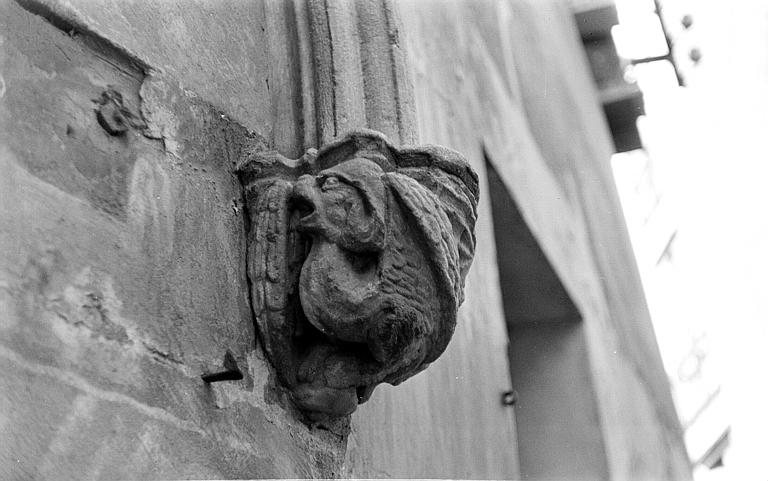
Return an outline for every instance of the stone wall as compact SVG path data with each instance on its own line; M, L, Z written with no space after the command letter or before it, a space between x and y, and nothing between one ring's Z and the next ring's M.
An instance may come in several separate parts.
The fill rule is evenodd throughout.
M4 479L307 477L339 475L344 445L334 433L311 431L270 399L270 371L256 346L245 275L244 226L240 186L231 168L247 135L225 116L125 51L81 30L64 30L11 2L1 2L3 97L0 101L2 164L0 252L2 256L2 325L0 411L3 415L0 471ZM112 136L100 125L96 114L103 92L118 92L126 109L151 127L149 136L132 127L124 135ZM238 383L205 384L199 376L221 368L227 351L232 353L246 378ZM210 44L210 54L227 49ZM146 32L160 29L137 22ZM211 99L226 108L222 97Z
M4 479L362 477L514 478L523 475L575 476L585 479L688 479L685 454L609 171L610 141L567 8L552 1L380 2L162 2L158 3L34 0L0 3L0 160L3 174L0 180L0 416L0 473ZM244 145L259 142L292 158L331 134L316 124L324 113L319 98L311 16L329 11L329 30L349 33L349 43L376 52L376 41L403 55L408 72L394 70L393 87L364 85L343 98L347 125L379 128L396 140L436 143L462 151L480 174L482 191L476 256L454 338L445 354L425 372L396 387L383 386L352 416L349 435L303 424L274 388L274 376L256 341L245 276L243 204L234 166ZM491 162L578 311L579 348L585 382L576 388L590 415L584 429L594 450L568 461L549 459L516 432L516 410L500 404L501 393L510 387L507 323L502 304L494 231L485 162ZM96 114L116 91L132 122L124 135L109 135ZM221 367L229 351L245 375L243 381L206 384L199 377ZM340 78L377 78L377 63L358 52L355 63L336 64ZM574 406L556 390L552 409L567 414ZM386 99L397 94L399 104L385 115ZM366 34L381 28L382 15L387 18L383 38ZM572 376L565 368L554 377Z

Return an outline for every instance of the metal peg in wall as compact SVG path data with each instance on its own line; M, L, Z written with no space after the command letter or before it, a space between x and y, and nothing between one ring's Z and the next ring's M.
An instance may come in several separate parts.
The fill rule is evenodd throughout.
M513 406L517 403L518 399L518 393L514 390L510 390L502 393L502 405L507 406Z
M227 350L225 356L223 365L224 369L218 372L203 374L201 377L204 382L208 383L224 381L231 381L243 379L242 371L240 370L234 357L231 351Z

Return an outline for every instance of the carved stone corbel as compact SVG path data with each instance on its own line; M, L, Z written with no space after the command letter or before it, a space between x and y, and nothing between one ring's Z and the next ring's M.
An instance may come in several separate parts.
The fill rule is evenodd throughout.
M369 398L376 385L385 382L395 385L426 368L445 350L454 330L458 308L463 299L464 280L474 255L478 191L478 177L459 153L437 146L395 148L378 131L356 131L317 150L311 149L295 161L274 153L250 152L238 168L244 185L250 225L248 235L248 268L254 312L261 341L269 359L296 406L313 421L348 415Z

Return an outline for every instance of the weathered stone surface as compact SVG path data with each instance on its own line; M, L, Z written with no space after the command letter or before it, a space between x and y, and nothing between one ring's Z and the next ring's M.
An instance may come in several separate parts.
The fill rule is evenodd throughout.
M312 431L279 406L271 388L273 374L255 342L255 330L248 297L242 190L233 166L243 145L260 141L171 79L160 74L148 76L129 59L92 36L66 33L11 2L0 2L0 72L3 88L0 97L0 360L3 372L0 381L0 479L31 479L331 477L340 473L344 440L326 431ZM106 91L109 102L139 120L115 136L98 121ZM206 384L200 375L223 368L229 351L244 375L241 381Z
M477 176L457 152L434 146L394 148L381 133L360 130L293 161L268 153L250 152L240 168L246 187L247 208L251 221L248 262L254 309L265 349L296 404L314 421L348 415L369 398L376 385L383 382L397 384L424 369L444 351L455 328L457 309L463 299L464 279L472 261L478 191Z
M599 416L585 416L562 440L589 439L580 449L604 455L604 463L582 458L575 472L596 477L685 479L685 456L671 417L652 342L606 166L609 147L580 53L569 40L568 12L552 1L391 2L387 0L251 2L167 1L158 5L114 0L22 0L26 8L45 15L57 28L10 2L0 3L0 170L0 361L4 372L0 394L0 437L0 477L12 479L335 477L520 478L518 455L545 468L549 458L527 444L519 450L514 417L527 409L501 406L498 396L509 388L507 336L497 269L492 220L487 188L481 188L475 261L467 276L467 300L458 313L456 333L444 354L429 369L394 388L385 384L351 416L349 437L304 424L276 386L278 378L254 341L255 331L248 296L244 204L234 166L244 144L256 144L291 157L328 142L348 129L375 128L397 144L437 143L462 152L485 184L485 158L492 162L583 319L579 327L587 362L571 363L570 348L558 352L557 364L575 368L580 395L593 388ZM104 129L97 116L107 91L121 94L114 106L125 117L137 116L147 125ZM229 351L244 379L206 384L200 375L227 369ZM569 399L551 397L549 407L567 409ZM254 137L227 120L230 116L259 133Z
M382 132L395 143L412 144L416 140L412 97L404 53L399 45L397 4L387 0L347 0L339 2L278 0L251 2L242 1L172 0L149 6L140 2L76 0L19 0L26 8L41 13L59 24L106 39L144 65L173 77L249 129L259 132L272 148L287 156L300 156L304 150L327 143L351 129L368 127Z

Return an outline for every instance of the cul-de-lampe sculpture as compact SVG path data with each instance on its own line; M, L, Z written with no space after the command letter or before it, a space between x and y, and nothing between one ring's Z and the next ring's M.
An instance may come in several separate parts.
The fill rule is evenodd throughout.
M249 220L247 262L257 326L265 352L296 406L314 421L348 415L369 398L376 385L385 382L395 385L423 370L445 350L454 330L458 308L463 300L464 280L474 255L478 191L478 177L458 152L435 146L396 148L375 131L357 131L317 150L309 150L300 159L290 160L275 153L250 152L238 168L245 186Z

